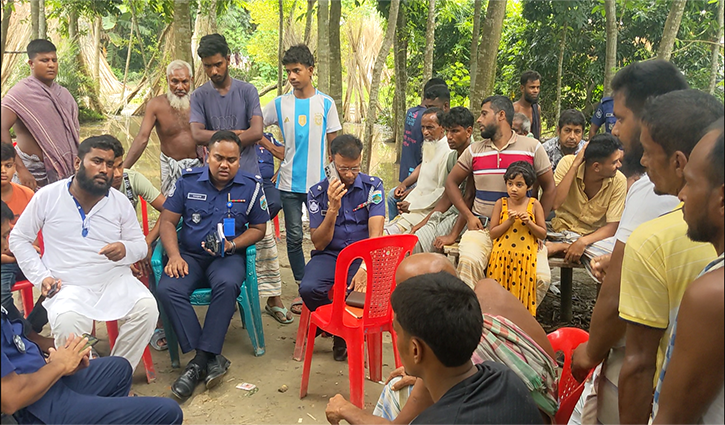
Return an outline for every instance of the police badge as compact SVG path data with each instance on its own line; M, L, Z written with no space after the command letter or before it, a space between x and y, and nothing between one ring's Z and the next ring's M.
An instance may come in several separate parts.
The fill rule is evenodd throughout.
M201 220L201 215L198 213L193 213L191 219L192 217L192 222L196 224L199 224Z

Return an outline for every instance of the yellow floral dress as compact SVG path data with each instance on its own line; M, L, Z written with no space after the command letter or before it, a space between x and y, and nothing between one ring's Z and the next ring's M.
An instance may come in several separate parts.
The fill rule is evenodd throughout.
M520 300L532 315L536 316L536 264L538 245L538 240L521 220L517 219L505 233L494 241L487 272L488 277L494 279ZM506 221L509 217L507 204L508 198L504 197L502 201L502 208L500 216L500 222ZM531 221L535 223L533 208L534 204L534 198L530 198L526 211L529 215Z

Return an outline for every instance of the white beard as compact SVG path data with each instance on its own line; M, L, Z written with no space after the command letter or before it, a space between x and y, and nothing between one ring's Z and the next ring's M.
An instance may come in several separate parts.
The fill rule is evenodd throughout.
M434 157L437 147L437 141L433 141L425 140L422 145L422 155L423 161L427 162Z
M187 111L190 107L190 95L187 93L184 97L179 97L169 90L166 94L167 99L169 102L171 107L176 110L181 111Z

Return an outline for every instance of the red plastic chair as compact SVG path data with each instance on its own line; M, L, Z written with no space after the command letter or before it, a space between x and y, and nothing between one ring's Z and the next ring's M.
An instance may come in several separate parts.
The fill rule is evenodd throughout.
M366 339L368 344L368 362L371 380L379 382L382 378L382 331L391 333L396 367L400 365L400 361L396 343L397 339L392 326L393 315L389 297L395 288L395 273L399 264L414 247L418 239L415 235L394 235L362 240L347 247L339 254L336 264L334 290L332 303L321 307L309 314L309 326L307 330L307 343L300 392L300 399L307 395L311 362L314 349L315 336L318 328L343 338L347 344L351 402L360 408L364 407L364 344ZM345 302L348 270L353 261L361 258L368 265L366 298L362 318L358 319L347 311ZM300 327L304 326L301 320Z
M280 230L279 215L277 215L273 220L274 227L275 233L275 237L277 241L279 241L281 237Z
M575 348L582 343L587 342L589 337L588 333L581 329L569 327L563 327L547 335L554 351L558 355L560 351L564 357L564 364L558 384L558 391L559 407L554 419L556 424L564 424L568 423L570 417L584 389L584 382L580 383L572 376L571 371L572 354Z
M32 283L27 280L22 280L24 281L19 281L14 284L11 289L11 292L20 291L21 298L23 306L24 314L26 319L34 307L33 292L33 287Z
M154 382L156 378L155 368L153 362L150 351L148 345L147 345L142 356L142 361L145 369L147 381L149 383ZM106 327L109 339L110 348L113 349L119 333L117 321L110 321L106 323Z

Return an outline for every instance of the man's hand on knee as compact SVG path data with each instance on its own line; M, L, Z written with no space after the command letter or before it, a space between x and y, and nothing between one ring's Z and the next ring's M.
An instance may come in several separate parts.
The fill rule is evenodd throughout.
M169 258L166 266L163 271L170 277L179 278L186 276L189 272L189 267L187 262L179 255L174 257Z
M385 385L389 384L391 380L397 378L401 378L390 387L394 391L398 391L406 387L411 386L415 384L417 378L406 374L404 368L402 366L391 372L389 376L385 382Z
M91 346L87 345L88 341L86 338L77 336L70 334L64 346L56 348L49 348L48 364L56 364L61 367L63 376L71 375L77 371L87 366Z

